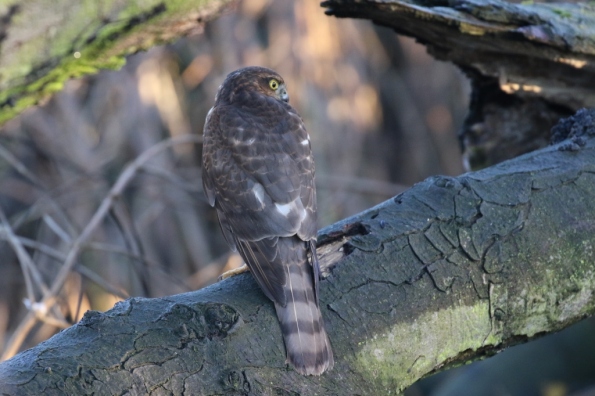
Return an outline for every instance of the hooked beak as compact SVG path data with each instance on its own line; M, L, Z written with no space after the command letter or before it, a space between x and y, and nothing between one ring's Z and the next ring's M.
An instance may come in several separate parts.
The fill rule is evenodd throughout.
M289 96L286 89L285 84L281 84L277 90L277 94L282 101L287 102L289 101Z

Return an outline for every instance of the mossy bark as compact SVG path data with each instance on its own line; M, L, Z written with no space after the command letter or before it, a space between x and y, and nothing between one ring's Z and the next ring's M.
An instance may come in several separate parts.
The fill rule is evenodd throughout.
M564 125L576 135L560 143L483 170L456 177L432 177L391 200L321 231L319 249L325 277L320 286L320 301L336 359L335 369L319 377L304 377L286 367L283 342L272 304L265 298L249 274L240 275L195 292L158 299L134 298L118 304L106 313L88 312L82 321L45 342L0 364L0 392L11 395L46 394L127 394L260 395L361 395L398 394L418 379L449 366L462 364L494 353L506 347L563 328L595 312L595 250L593 244L595 216L595 114L589 113L584 124L569 122Z
M66 0L47 1L41 0L18 1L9 0L0 3L0 124L20 113L28 107L46 100L51 94L60 90L68 79L95 73L101 69L118 69L124 64L126 55L177 39L182 36L201 31L205 21L218 15L223 6L231 0L168 1L144 0L120 2L87 0L74 2Z

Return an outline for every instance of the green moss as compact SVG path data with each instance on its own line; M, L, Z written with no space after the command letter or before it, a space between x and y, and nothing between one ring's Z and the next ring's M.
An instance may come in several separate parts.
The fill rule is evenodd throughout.
M572 13L566 10L554 8L551 10L558 15L563 18L570 18L572 17Z
M593 313L595 306L593 295L595 288L595 272L593 268L593 248L590 240L585 240L581 234L577 233L576 238L568 237L561 238L557 241L567 241L551 249L551 253L544 262L532 262L535 273L539 274L540 278L527 283L523 289L511 294L511 298L508 302L509 315L510 321L506 324L512 334L532 337L546 330L553 330L564 327L583 315ZM553 268L564 266L567 270L566 275L561 276L560 271ZM584 260L586 254L590 259Z
M369 377L369 383L378 384L378 389L382 389L383 394L399 394L410 385L445 362L456 357L464 350L474 350L487 345L497 345L501 340L497 334L493 334L489 311L489 301L481 300L472 306L460 306L450 309L426 314L409 323L398 324L385 334L378 335L369 340L363 342L354 365L358 367L358 371ZM413 350L410 346L417 346Z
M0 71L3 89L0 93L0 124L15 116L30 106L41 102L52 94L62 90L66 81L95 73L102 69L120 69L126 62L126 56L135 52L176 39L180 34L175 31L176 22L188 18L189 13L200 10L213 1L204 0L195 2L181 1L137 0L126 5L117 15L109 14L110 10L119 8L115 1L102 2L84 1L72 9L70 2L59 1L53 6L52 16L69 15L64 24L47 35L40 35L28 41L10 53L10 58L4 62ZM45 3L37 2L28 9L15 17L14 23L29 23L34 16L43 17ZM100 20L97 15L110 15L110 20ZM73 15L60 11L65 6ZM73 57L75 52L81 55L77 58ZM224 3L228 1L214 0L218 3Z

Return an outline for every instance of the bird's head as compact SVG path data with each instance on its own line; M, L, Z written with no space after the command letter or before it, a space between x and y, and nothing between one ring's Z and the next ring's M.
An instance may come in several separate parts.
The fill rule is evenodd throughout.
M284 102L288 102L289 98L284 80L278 73L268 68L251 66L239 69L229 74L220 87L216 99L216 103L233 103L239 100L245 102L247 98L256 93L268 96Z

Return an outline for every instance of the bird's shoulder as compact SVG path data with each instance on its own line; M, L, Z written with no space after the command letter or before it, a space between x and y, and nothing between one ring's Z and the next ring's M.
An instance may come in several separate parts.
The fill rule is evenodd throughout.
M220 104L212 108L208 115L205 127L205 139L209 139L220 148L224 148L253 155L256 150L267 150L288 148L293 145L297 145L298 152L303 155L311 147L303 147L309 136L303 121L301 117L293 107L286 103L272 98L266 98L270 103L265 106L258 107L250 106L242 106L237 103L231 104ZM295 153L295 148L288 152Z

